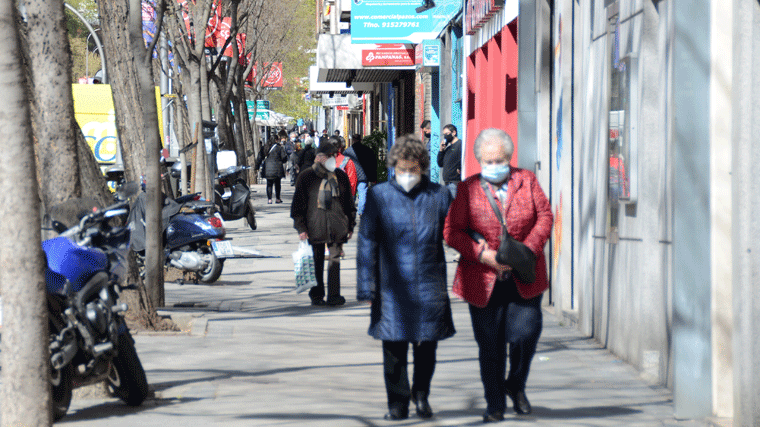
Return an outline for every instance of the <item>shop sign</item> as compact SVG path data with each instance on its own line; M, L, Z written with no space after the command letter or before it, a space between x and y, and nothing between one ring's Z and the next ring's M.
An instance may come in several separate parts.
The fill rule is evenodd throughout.
M404 49L378 49L362 50L362 66L409 66L415 64L414 53L414 49Z
M422 40L436 38L461 9L461 0L436 0L432 2L426 2L419 0L353 0L351 11L351 38L353 44L381 43L402 43L419 44ZM426 3L435 6L422 10L419 14L416 10Z
M465 9L466 7L466 15L465 29L467 35L472 35L487 22L489 18L498 12L504 5L504 0L466 0Z
M336 106L336 110L349 110L349 106L347 105L338 105L340 106Z
M322 99L322 105L325 106L336 106L343 105L348 106L348 97L346 96L339 96L329 97L323 96Z

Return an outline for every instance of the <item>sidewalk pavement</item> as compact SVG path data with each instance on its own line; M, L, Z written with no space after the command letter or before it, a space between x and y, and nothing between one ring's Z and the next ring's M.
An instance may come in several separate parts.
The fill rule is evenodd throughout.
M437 368L433 379L430 400L436 417L425 422L412 414L408 420L392 422L382 419L387 410L382 370L381 343L368 336L369 305L355 301L355 238L347 244L341 270L342 292L349 302L343 307L311 307L307 293L295 294L291 253L298 247L298 238L288 214L293 188L283 183L283 204L267 205L263 185L255 185L259 230L251 232L243 219L226 223L234 245L280 255L276 258L226 260L221 278L215 285L166 283L166 307L158 313L170 316L184 329L181 333L135 332L136 346L155 396L136 409L112 398L74 398L68 415L59 424L70 426L401 426L480 426L485 406L478 364L478 351L472 332L467 304L452 295L452 306L457 335L439 343ZM674 420L671 392L643 381L635 370L574 329L563 325L551 313L545 311L543 331L526 390L534 410L531 416L516 416L510 407L503 424L550 426L709 426L709 420ZM453 276L455 263L449 262L449 281ZM447 248L448 261L455 253Z

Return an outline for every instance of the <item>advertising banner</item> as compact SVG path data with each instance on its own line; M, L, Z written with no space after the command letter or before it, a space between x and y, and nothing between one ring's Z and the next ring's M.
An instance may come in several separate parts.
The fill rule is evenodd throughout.
M284 81L282 67L282 62L274 62L270 64L265 62L263 67L266 71L266 77L260 83L261 88L282 89ZM253 67L246 80L249 83L254 83L257 78L257 69L259 64L257 62Z
M415 59L414 49L403 48L403 44L401 48L379 49L372 49L362 50L362 66L407 66L414 65Z
M420 43L425 39L436 39L447 24L461 9L462 2L455 0L435 0L435 6L417 13L416 8L424 9L423 4L429 4L422 0L353 0L351 11L351 38L353 44L364 43L409 43L416 44Z

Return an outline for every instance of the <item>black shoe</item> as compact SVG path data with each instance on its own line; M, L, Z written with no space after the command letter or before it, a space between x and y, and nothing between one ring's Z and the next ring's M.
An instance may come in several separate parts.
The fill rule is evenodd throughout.
M276 199L275 203L279 204L284 202L280 199Z
M417 415L422 418L430 418L434 415L432 409L429 404L428 399L429 392L421 392L413 392L411 396L411 401L415 403Z
M510 398L512 400L514 409L517 414L524 415L531 414L532 410L531 406L527 398L524 390L513 392L507 389L507 394Z
M325 303L324 299L320 298L321 299L312 298L311 301L311 305L314 306L323 306L327 303Z
M344 297L342 296L335 296L333 297L328 297L326 304L329 306L339 306L344 305L346 301Z
M499 422L504 420L504 415L501 413L485 413L483 419L483 423L492 423Z
M408 407L406 408L400 405L389 406L389 412L383 417L387 420L403 420L408 418Z

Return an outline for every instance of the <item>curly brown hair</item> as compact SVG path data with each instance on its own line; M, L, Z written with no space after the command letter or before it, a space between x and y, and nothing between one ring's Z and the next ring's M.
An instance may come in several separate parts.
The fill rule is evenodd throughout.
M427 171L430 165L430 159L428 149L422 141L412 134L407 134L396 139L388 154L387 165L390 168L395 167L399 160L418 161L422 171Z

